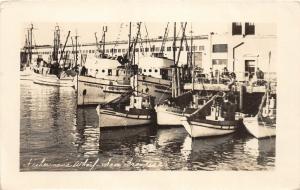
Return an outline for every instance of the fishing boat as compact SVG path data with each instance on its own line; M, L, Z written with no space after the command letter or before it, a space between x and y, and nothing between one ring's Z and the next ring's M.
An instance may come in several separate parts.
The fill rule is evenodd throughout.
M63 72L58 76L54 74L48 74L47 72L35 73L35 71L32 75L33 82L36 84L53 86L62 87L74 87L75 83L74 83L75 81L73 76L76 76L74 75L69 75L64 72ZM49 69L47 68L41 68L44 69Z
M169 99L171 100L166 101L162 104L156 106L155 108L157 116L157 122L158 126L182 126L181 118L185 116L185 115L189 115L193 113L198 109L205 105L208 100L213 96L209 95L202 95L199 93L194 93L193 91L189 91L187 92L182 94L174 99Z
M254 117L245 117L244 120L244 125L249 133L253 135L254 137L259 139L274 136L276 136L276 82L271 82L270 79L270 73L265 88L265 93L263 97L262 98L261 103L259 107L258 112ZM270 67L271 55L271 50L269 53L269 65Z
M127 53L122 56L117 56L109 55L105 54L105 34L108 28L104 27L103 30L102 40L103 44L99 45L95 34L97 50L95 54L96 55L88 56L84 64L80 70L79 75L77 78L77 83L76 87L77 91L77 105L93 105L104 104L119 98L123 94L125 94L132 91L132 87L130 82L132 77L136 71L136 67L132 66L131 59L132 48L136 42L135 41L131 43L131 24L130 22L129 31L129 42L128 40L129 47Z
M82 68L86 69L85 73L81 72L81 74L76 77L77 83L75 87L77 90L77 105L92 105L103 104L111 101L118 98L123 94L131 91L130 78L132 75L133 70L127 68L127 66L123 65L114 57L94 57L87 57L85 64Z
M32 67L32 56L33 52L32 52L34 48L32 43L33 35L33 25L31 24L30 28L27 29L27 33L25 36L25 46L24 46L20 56L20 80L32 80L32 76L33 72L31 65Z
M32 76L33 72L30 67L25 67L23 71L22 69L20 72L20 80L32 80Z
M139 67L139 71L137 81L140 87L139 92L143 93L145 92L154 97L155 97L155 104L161 103L172 96L172 87L180 89L182 85L178 79L176 85L172 85L173 78L178 78L179 80L180 75L184 75L182 63L179 64L180 53L183 47L183 41L185 34L186 23L185 23L181 40L180 47L176 47L176 39L177 41L176 32L176 23L174 23L174 29L173 52L173 59L170 59L164 56L163 50L165 49L165 40L167 37L166 31L163 39L160 53L153 54L150 56L144 56L140 57L138 63Z
M240 125L242 121L239 117L237 120L235 112L236 108L236 104L229 102L227 98L219 95L215 95L202 107L197 110L189 116L183 117L181 121L183 125L191 137L208 137L224 135L232 133L236 131Z
M99 117L99 124L100 128L111 128L126 127L139 126L149 124L153 121L154 117L153 116L153 109L151 105L153 105L153 100L150 96L138 95L129 95L129 105L126 105L126 96L122 98L114 103L110 103L102 106L99 104L96 109Z
M47 85L61 87L74 87L75 83L74 82L74 78L77 74L74 68L76 67L72 68L70 64L67 68L65 65L65 59L63 63L60 62L63 60L63 56L65 53L65 48L67 44L70 35L70 31L68 32L64 46L60 53L60 57L58 56L59 54L60 40L60 31L59 26L55 26L54 35L54 41L52 58L48 63L41 58L37 57L36 63L33 69L34 73L32 77L34 83L42 85ZM76 37L76 53L75 51L76 57L76 61L75 66L77 66L77 35Z
M170 97L171 97L171 90L172 80L171 82L172 74L172 70L173 60L163 57L157 57L153 56L144 56L140 58L139 59L139 72L137 78L138 85L140 86L139 91L141 93L147 93L154 97L155 97L155 104L157 104L165 100Z
M261 138L271 137L272 136L276 136L276 97L273 93L272 95L270 91L267 87L265 94L262 99L259 109L258 113L253 117L245 117L244 120L244 124L248 132L256 138L260 139Z

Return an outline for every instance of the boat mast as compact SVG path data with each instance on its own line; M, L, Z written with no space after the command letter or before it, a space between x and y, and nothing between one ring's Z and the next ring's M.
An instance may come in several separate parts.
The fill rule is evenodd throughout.
M160 53L163 57L163 55L165 49L165 45L168 34L168 28L169 22L168 22L166 27L165 30L164 37L163 38L161 47L159 55Z
M75 68L77 66L78 58L78 49L77 51L78 43L78 36L76 31L75 40Z
M172 96L174 99L177 95L177 84L176 80L177 72L176 66L177 68L176 61L176 22L174 22L174 31L173 46L173 63L174 63L172 71Z
M194 86L195 70L195 65L193 63L193 49L192 51L193 43L193 39L192 32L193 34L192 27L192 23L191 26L191 32L190 30L191 35L191 39L190 52L190 58L189 56L190 62L190 68L192 68L192 89L194 92Z
M59 62L58 62L60 66L60 62L63 56L65 49L65 48L67 44L70 33L70 31L68 31L68 32L65 43L62 50L60 57ZM64 64L63 66L65 66ZM65 62L64 63L65 65Z
M130 49L131 43L131 21L129 24L129 30L128 39L129 37L128 42L128 49L127 54L128 56L127 55L129 62L131 57L130 54L131 47Z
M107 26L103 26L103 37L101 38L103 38L102 42L103 40L103 44L102 57L103 57L105 53L105 35L107 31Z
M60 43L60 30L58 25L55 26L54 35L54 44L53 49L53 53L52 57L53 56L52 60L57 62L58 60L58 54Z
M27 41L28 45L27 43L28 48L27 46L28 50L28 54L29 56L27 61L29 65L30 63L31 65L32 59L32 51L33 47L32 45L32 41L33 31L32 33L33 29L33 24L31 24L30 28L27 30L28 34Z

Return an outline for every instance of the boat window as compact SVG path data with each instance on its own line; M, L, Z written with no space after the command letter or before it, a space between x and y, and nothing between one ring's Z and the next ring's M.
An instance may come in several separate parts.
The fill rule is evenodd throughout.
M146 69L144 69L144 72L146 72Z
M104 73L105 71L103 68L102 72Z
M156 70L155 68L155 72L158 72L157 68Z
M152 69L149 69L149 72L152 72Z
M108 75L111 76L112 74L112 69L108 69Z
M138 100L134 99L134 103L137 103L137 101Z

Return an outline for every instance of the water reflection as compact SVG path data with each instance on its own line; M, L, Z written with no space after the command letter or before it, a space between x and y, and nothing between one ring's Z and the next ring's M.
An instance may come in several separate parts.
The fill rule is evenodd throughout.
M143 126L109 130L100 130L98 118L95 107L76 108L76 94L73 88L61 88L38 85L28 81L21 83L21 96L20 147L20 157L21 171L42 170L53 170L57 171L72 170L120 170L263 170L275 168L275 138L259 140L253 138L245 133L237 133L222 137L202 139L192 139L187 133L183 127L169 128L158 128L154 125ZM39 162L44 159L51 164L44 167L32 167L28 162ZM96 164L92 167L81 164L77 164L78 162ZM67 163L75 163L75 167L66 166ZM58 164L55 168L52 164Z

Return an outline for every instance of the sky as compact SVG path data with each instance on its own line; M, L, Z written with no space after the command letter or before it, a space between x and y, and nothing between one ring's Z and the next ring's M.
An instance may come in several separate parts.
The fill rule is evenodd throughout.
M55 26L57 25L60 27L61 35L61 40L63 44L65 40L69 30L71 31L70 36L74 36L77 34L79 37L79 43L88 43L95 42L95 32L97 32L98 41L102 36L102 27L107 25L106 41L127 40L129 31L129 23L90 23L84 22L86 23L32 23L34 27L33 34L33 45L49 45L53 44L53 34ZM211 32L224 33L228 32L228 28L230 25L230 23L224 23L220 24L205 23L198 24L194 23L187 23L186 35L190 35L190 31L192 30L194 35L207 35ZM141 26L141 34L143 39L148 35L149 38L156 38L159 36L163 36L165 29L167 25L167 22L163 23L150 23L144 22ZM168 36L171 37L173 36L173 31L174 25L171 21L168 26L169 30ZM132 23L132 36L136 36L137 23ZM27 28L29 28L30 23L24 24L23 37L25 43L25 36ZM181 23L177 22L177 35L181 36Z

